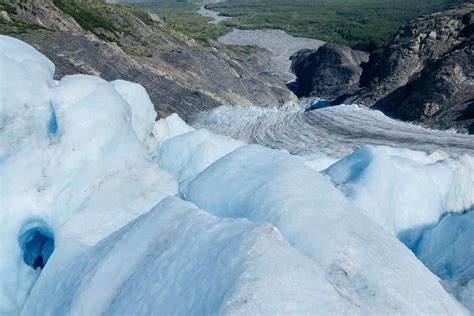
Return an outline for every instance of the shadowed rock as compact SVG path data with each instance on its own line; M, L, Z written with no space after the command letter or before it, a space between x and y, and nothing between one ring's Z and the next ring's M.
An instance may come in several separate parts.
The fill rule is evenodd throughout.
M474 133L473 103L474 99L474 20L473 16L474 4L466 4L450 10L422 17L402 27L384 46L380 51L371 54L368 63L348 47L332 45L326 45L317 51L301 51L293 56L293 69L298 78L296 92L302 96L311 95L333 100L334 104L347 103L356 103L377 108L394 117L399 119L421 123L429 127L441 129L455 129L461 132Z
M297 78L294 92L299 96L304 97L312 95L328 99L336 98L342 95L351 94L355 92L359 89L359 83L362 72L361 64L368 61L368 53L360 51L355 51L346 46L331 43L327 43L316 50L303 50L298 52L291 56L292 63L291 67Z
M122 79L140 83L146 88L160 118L175 112L185 119L196 113L224 104L233 104L267 106L274 106L296 98L285 86L285 81L277 75L266 72L271 63L270 54L262 49L253 48L225 47L214 42L206 44L197 42L171 29L153 14L124 5L109 5L98 2L62 2L80 8L91 14L88 19L96 18L98 26L88 29L76 21L68 12L64 12L50 0L38 0L21 5L17 2L13 2L16 7L16 14L12 14L11 19L32 25L26 32L20 32L14 24L0 20L2 30L32 45L43 53L55 63L57 78L68 74L81 73L96 75L108 80Z

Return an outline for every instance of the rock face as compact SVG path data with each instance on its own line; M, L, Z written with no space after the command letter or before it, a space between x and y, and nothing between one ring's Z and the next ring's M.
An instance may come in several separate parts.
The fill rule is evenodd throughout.
M432 63L459 48L462 43L469 39L465 37L465 30L471 22L470 11L474 9L474 5L467 4L458 8L423 17L405 25L384 45L382 53L372 55L364 77L366 84L372 91L363 97L367 102L376 101L386 96L399 87L405 85Z
M351 72L349 88L340 91L340 87L328 85L327 80L333 81L342 78L339 73L347 74L347 66L338 64L328 73L326 68L312 67L313 74L302 73L300 80L310 87L309 94L331 99L336 103L353 102L377 108L389 115L404 120L418 122L433 128L444 129L453 128L461 132L474 133L474 70L474 4L466 4L456 8L432 15L422 17L404 26L386 43L381 51L371 54L369 61L361 65L363 70ZM309 59L322 53L314 52L310 54L302 52ZM306 64L300 60L298 64Z
M375 103L375 107L400 119L411 121L419 121L433 127L443 129L454 128L474 134L474 45L470 44L466 47L459 48L442 57L426 66L416 78Z
M361 64L368 61L369 54L361 51L355 51L346 46L331 43L327 43L316 50L312 50L306 49L298 52L291 56L292 63L291 68L297 77L294 92L299 96L304 96L315 95L327 99L332 99L343 95L355 93L359 88L359 83L362 73L362 69Z
M285 87L283 78L264 72L271 62L269 53L260 49L227 48L217 43L201 44L169 28L153 14L123 5L109 5L99 2L83 2L40 0L23 4L16 1L10 2L15 8L15 13L8 14L13 21L0 20L1 33L12 35L29 43L49 57L57 66L56 73L58 77L74 73L83 73L97 75L107 80L123 79L140 83L146 88L155 106L160 118L175 112L185 119L199 112L224 104L274 106L297 98ZM80 18L65 9L70 9L83 14L89 14L88 19L94 21L85 25L75 20Z
M385 46L382 54L373 56L368 66L367 81L367 89L355 98L362 103L372 105L397 118L405 120L420 122L432 127L444 129L451 128L474 133L473 103L474 99L474 21L472 12L474 4L468 4L459 8L421 18L403 27Z

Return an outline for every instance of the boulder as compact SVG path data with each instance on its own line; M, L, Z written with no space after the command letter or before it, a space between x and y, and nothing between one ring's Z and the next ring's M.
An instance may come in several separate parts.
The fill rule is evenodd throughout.
M297 78L294 88L294 93L301 97L312 96L316 96L327 99L333 99L344 95L351 94L359 89L359 83L362 72L361 64L368 61L368 53L353 50L346 46L332 43L328 43L315 50L310 50L306 49L298 52L290 57L292 63L291 67Z
M396 90L386 97L375 103L375 107L399 119L410 121L417 121L434 128L443 129L453 128L463 133L474 133L474 43L443 56L423 69L417 78Z

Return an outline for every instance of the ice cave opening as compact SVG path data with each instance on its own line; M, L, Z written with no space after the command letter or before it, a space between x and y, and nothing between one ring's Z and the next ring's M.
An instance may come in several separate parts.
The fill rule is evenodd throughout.
M19 237L19 243L23 253L23 261L34 269L43 269L54 250L54 235L46 225L38 225L33 227L29 227L22 232Z

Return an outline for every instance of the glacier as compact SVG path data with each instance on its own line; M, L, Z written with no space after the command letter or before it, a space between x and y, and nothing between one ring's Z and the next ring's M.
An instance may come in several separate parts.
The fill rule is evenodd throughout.
M414 252L427 267L443 279L443 284L448 291L454 294L456 298L460 301L474 314L474 243L472 242L474 238L474 211L464 213L456 213L448 214L442 218L438 225L432 227L425 232L418 243L416 248L414 248Z
M0 180L0 315L132 315L353 314L439 314L464 315L474 312L474 249L471 242L474 235L474 145L472 136L438 132L388 119L379 112L365 110L353 105L307 110L305 101L274 109L223 107L198 115L190 126L175 114L157 121L153 105L142 85L120 80L109 82L94 76L72 75L54 81L54 65L30 45L8 36L0 36ZM309 121L318 118L320 124L310 128ZM352 122L331 135L341 123ZM362 122L367 133L356 126Z
M0 295L0 311L16 312L26 298L40 271L23 263L22 252L31 236L25 236L23 243L19 236L32 229L47 231L54 239L55 249L70 240L88 245L92 245L130 221L151 208L163 198L177 193L178 183L173 177L158 167L146 148L154 141L145 139L150 133L156 114L143 87L127 82L109 83L97 77L80 75L66 76L56 84L53 79L54 65L30 46L13 38L2 36L0 40L0 62L2 66L1 87L0 147L1 207L0 256L1 260ZM134 93L132 99L125 93Z
M348 301L343 299L325 278L323 271L310 260L301 255L285 241L274 227L267 224L257 225L243 219L234 220L218 218L199 209L191 203L171 197L95 246L81 252L64 263L51 262L51 266L43 272L45 277L37 282L23 310L26 315L40 314L121 315L125 314L140 315L160 314L169 315L260 314L289 313L306 314L316 310L326 313L341 313L351 311L353 307ZM50 300L44 300L44 293L48 293Z
M245 143L225 136L214 134L205 129L201 129L196 131L182 134L160 143L160 149L158 157L158 162L159 166L173 175L178 180L180 184L188 182L205 169L215 161L238 148L245 145Z
M411 310L420 313L430 313L441 308L433 306L433 302L421 302L410 299L422 296L435 297L440 289L435 280L426 288L420 285L429 278L417 260L396 238L391 238L351 203L322 175L309 169L299 160L283 152L276 151L257 145L249 145L235 151L216 162L195 178L184 190L184 197L202 208L224 217L247 218L257 223L264 222L272 223L293 246L304 255L322 265L327 272L328 280L341 288L343 295L356 305L361 306L364 313L377 313L382 305L387 313L407 313ZM409 269L411 273L398 274L397 278L390 278L394 271ZM367 273L367 266L379 266L385 269L374 269ZM379 280L385 280L383 288L379 285Z
M433 152L439 150L443 150L453 154L468 154L472 156L474 152L474 143L471 135L467 135L427 129L421 126L395 120L385 116L382 112L353 104L345 104L337 106L324 106L325 102L317 98L302 99L298 102L286 102L283 107L265 108L254 106L245 107L241 106L221 106L199 114L192 118L190 122L194 128L205 128L215 133L277 149L284 149L292 154L301 155L323 154L340 159L365 145L385 146L409 149L425 152Z
M425 156L420 152L382 147L365 146L331 165L324 173L330 177L334 183L346 196L351 201L390 232L397 236L412 249L426 227L438 223L443 214L450 212L463 212L469 210L474 204L474 182L474 158L465 154L460 156L446 157L445 153L438 151Z

